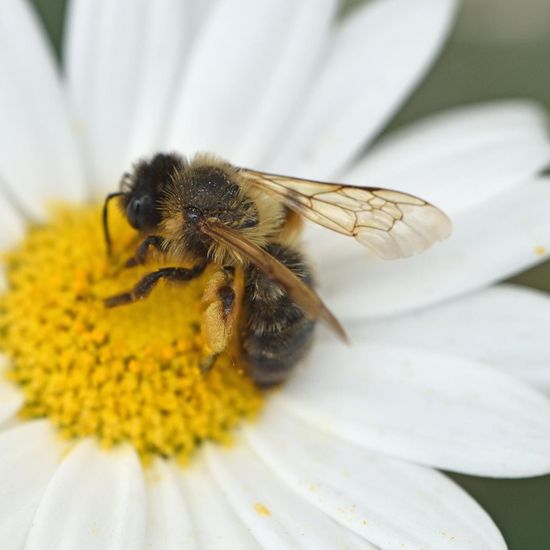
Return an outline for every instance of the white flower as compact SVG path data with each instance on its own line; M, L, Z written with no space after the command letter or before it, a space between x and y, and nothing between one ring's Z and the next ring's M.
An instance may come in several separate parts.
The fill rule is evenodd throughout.
M361 247L324 232L310 231L308 252L316 260L322 295L348 327L355 344L347 349L323 332L309 358L288 385L269 399L260 421L245 426L232 449L224 450L208 444L188 469L160 460L144 473L134 451L127 447L103 453L93 441L83 441L67 455L47 420L22 423L14 417L22 397L4 382L0 386L0 544L3 549L281 548L455 548L498 549L506 546L493 522L471 498L434 468L491 476L529 476L550 472L550 401L492 365L538 378L549 353L540 319L550 316L549 298L511 287L482 288L545 259L550 249L550 186L535 176L550 160L544 114L530 104L514 102L462 109L417 124L382 141L358 163L354 160L396 112L438 52L454 12L451 0L377 0L342 22L335 22L335 0L244 0L194 1L78 0L70 3L64 56L66 77L59 78L34 17L22 0L3 0L0 15L0 171L7 197L0 202L3 245L12 244L24 232L25 218L43 216L45 201L59 197L82 200L111 189L134 158L170 147L189 154L198 149L212 150L238 164L291 174L403 189L432 200L454 219L454 237L421 256L395 263L368 262Z

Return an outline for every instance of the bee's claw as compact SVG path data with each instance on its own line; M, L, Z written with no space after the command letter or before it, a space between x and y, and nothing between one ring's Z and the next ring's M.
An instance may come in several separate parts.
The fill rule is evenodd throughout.
M111 308L131 303L136 300L132 293L126 293L118 294L105 299L103 301L106 308Z
M219 353L214 353L202 359L199 365L200 371L201 369L202 374L206 374L207 373L211 370L215 363L219 355Z
M140 262L136 257L131 257L125 262L123 268L132 268L142 264L144 262Z

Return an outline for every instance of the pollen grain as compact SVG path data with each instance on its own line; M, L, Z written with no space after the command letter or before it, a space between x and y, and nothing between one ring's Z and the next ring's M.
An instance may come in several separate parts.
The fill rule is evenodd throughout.
M49 223L30 228L23 242L5 256L7 290L0 299L0 350L10 358L10 366L4 375L23 390L24 402L19 414L26 419L48 417L63 436L72 440L94 435L105 448L130 441L146 464L155 455L186 461L202 441L229 442L231 431L243 417L253 416L261 407L261 395L238 362L235 354L221 354L208 374L201 372L200 365L208 352L201 336L202 294L208 272L195 281L182 284L159 284L149 298L138 303L112 309L105 309L102 299L129 289L145 274L160 266L157 262L126 270L121 266L136 247L137 237L120 215L112 216L112 232L116 241L115 260L107 260L102 238L99 207L78 207L60 206L53 210Z

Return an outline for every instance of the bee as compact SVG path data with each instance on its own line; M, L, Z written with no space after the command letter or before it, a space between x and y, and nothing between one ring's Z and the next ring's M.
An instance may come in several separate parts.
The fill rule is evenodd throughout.
M189 161L175 153L161 154L137 163L131 172L123 176L119 191L106 196L103 211L103 224L107 249L111 253L111 243L107 216L109 201L116 197L130 225L140 232L143 239L134 256L125 264L129 267L145 263L150 249L154 248L178 260L189 262L192 267L164 267L146 275L131 290L105 299L106 307L122 306L146 298L160 280L182 282L197 278L209 264L216 268L205 287L204 297L207 304L202 321L202 330L211 353L209 364L225 349L233 336L237 336L252 378L260 388L282 383L310 346L316 321L323 320L345 341L346 336L343 328L315 291L312 270L296 243L304 219L355 239L383 259L403 258L422 251L450 234L452 224L444 213L424 200L408 194L387 189L328 183L272 174L234 166L212 155L201 153Z

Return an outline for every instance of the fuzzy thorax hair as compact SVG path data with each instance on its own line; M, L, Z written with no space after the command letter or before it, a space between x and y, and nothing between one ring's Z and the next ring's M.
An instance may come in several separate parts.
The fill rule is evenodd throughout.
M198 210L206 221L215 219L241 234L245 238L263 248L270 241L276 240L284 225L286 212L281 202L245 180L239 173L239 169L213 155L199 154L190 161L183 160L182 169L174 171L165 188L161 202L162 221L160 225L161 233L167 244L167 252L175 257L189 259L207 259L219 264L244 264L245 260L228 247L214 241L200 232L197 227L186 219L185 211L190 207Z

